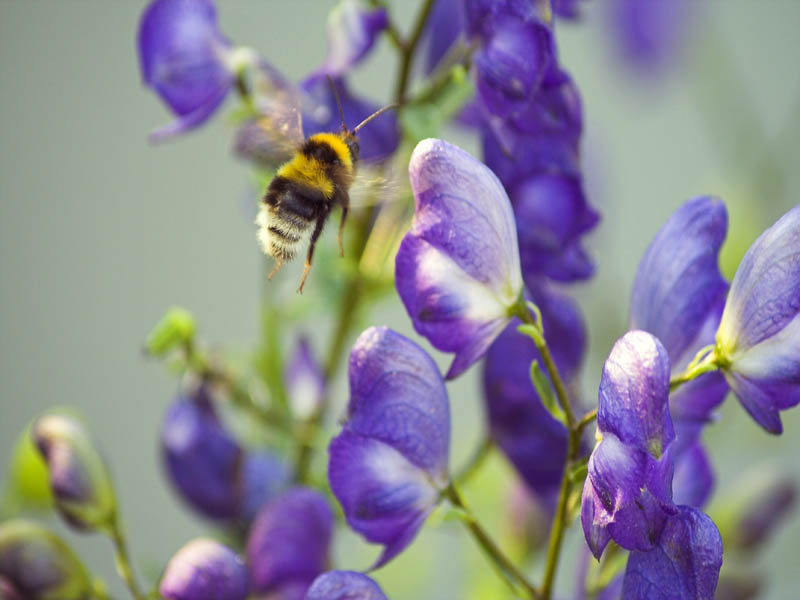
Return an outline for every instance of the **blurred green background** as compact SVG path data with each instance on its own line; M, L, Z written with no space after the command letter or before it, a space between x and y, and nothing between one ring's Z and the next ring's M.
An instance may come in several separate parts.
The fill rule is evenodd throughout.
M194 311L203 337L241 352L257 342L263 267L251 219L253 195L248 168L229 156L231 126L221 114L200 131L158 148L147 145L146 133L172 118L156 97L141 86L134 41L143 0L0 0L0 353L0 479L5 477L14 440L32 418L53 405L71 404L83 411L112 466L135 560L143 574L153 576L182 543L204 531L206 525L187 511L162 479L157 442L161 418L178 385L140 350L147 332L169 305L180 304ZM588 193L604 220L587 241L599 267L591 282L573 287L588 317L591 345L582 380L587 398L594 399L603 361L615 339L625 332L630 289L638 259L660 225L685 199L708 192L723 197L730 211L730 234L722 255L728 277L753 238L796 203L800 186L800 3L795 0L690 0L695 9L671 66L644 77L624 68L610 43L606 0L585 2L583 22L560 24L557 31L562 63L573 75L583 95L586 129L583 147ZM448 600L498 598L494 575L457 524L434 519L410 549L374 576L393 600L420 598ZM253 46L282 71L299 80L322 62L325 54L324 22L332 1L219 1L222 30L237 43ZM778 438L767 436L730 397L706 437L718 475L717 499L736 491L737 481L747 470L778 469L800 479L800 408L784 413L785 434ZM767 572L765 599L797 598L800 518L795 514L755 565ZM480 436L479 368L449 386L454 415L452 465L461 465ZM465 494L497 534L511 475L503 460L496 457ZM384 41L353 78L354 89L384 103L390 96L397 59ZM64 535L121 598L125 595L116 579L109 543L98 535ZM365 569L377 551L344 531L337 540L336 566ZM370 319L370 324L388 324L416 339L398 299L392 296ZM563 558L558 590L569 593L580 529L573 526ZM397 22L408 26L418 2L394 2ZM476 140L461 132L450 138L477 152ZM317 349L326 347L326 326L311 337ZM334 417L340 415L347 393L341 381ZM276 285L279 294L290 299L294 287ZM294 285L296 268L280 274ZM333 245L334 227L321 243Z

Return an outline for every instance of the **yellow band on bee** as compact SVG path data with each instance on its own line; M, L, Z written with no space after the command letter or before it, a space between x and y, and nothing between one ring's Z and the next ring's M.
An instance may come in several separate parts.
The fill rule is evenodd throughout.
M285 164L278 170L277 175L284 177L289 180L320 190L326 198L332 198L334 190L334 184L327 176L325 172L325 165L316 159L311 158L299 152L290 162Z

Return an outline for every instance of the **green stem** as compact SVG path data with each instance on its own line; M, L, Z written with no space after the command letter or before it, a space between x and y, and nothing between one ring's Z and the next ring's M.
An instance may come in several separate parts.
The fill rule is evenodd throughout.
M490 435L486 434L468 461L456 474L454 478L458 485L463 485L476 474L489 455L493 447L494 443Z
M410 36L407 42L403 45L401 61L400 72L395 91L395 101L401 105L405 103L407 90L412 66L416 48L423 32L426 23L434 4L434 0L425 0L423 5L418 15Z
M538 329L541 334L535 341L536 345L549 376L554 387L559 404L566 417L568 428L573 429L576 420L565 385L558 371L551 353L544 338L544 332L541 324L534 320L523 300L515 308L515 313L525 324L530 325Z
M670 392L674 391L686 382L690 381L703 374L717 370L721 367L714 351L707 353L703 359L698 362L697 360L692 361L685 371L681 374L670 379ZM704 348L701 353L708 351Z
M142 592L136 580L131 564L127 547L127 543L123 533L119 522L115 519L109 532L110 537L114 545L115 551L115 560L118 573L127 586L132 596L136 600L145 600L145 596Z
M577 429L579 436L582 436L584 430L596 420L597 416L598 409L596 408L585 414L576 424L575 427Z
M527 598L536 599L540 598L539 592L516 567L482 527L463 500L452 482L445 489L444 493L453 505L461 511L462 520L478 544L509 586L517 593L519 587Z

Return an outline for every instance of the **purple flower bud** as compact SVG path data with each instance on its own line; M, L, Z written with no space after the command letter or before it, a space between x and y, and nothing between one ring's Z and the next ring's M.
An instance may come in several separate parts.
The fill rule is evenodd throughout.
M692 506L698 508L703 508L708 500L714 488L714 476L709 457L703 445L695 439L682 453L676 453L674 473L672 485L673 493L673 500L674 504Z
M160 584L160 593L167 600L244 600L248 592L248 578L247 569L242 559L232 550L226 546L208 538L198 538L185 545L169 560Z
M463 0L436 0L433 7L423 34L426 47L425 56L425 73L430 74L453 47L456 42L463 34L466 25Z
M588 545L598 560L610 538L626 549L650 550L657 540L666 517L674 512L671 497L673 466L670 444L675 438L667 402L669 387L669 360L661 343L651 335L641 331L631 331L618 340L605 364L600 385L597 424L602 437L589 460L588 473L583 492L581 518Z
M357 0L344 0L331 11L327 22L328 55L326 60L319 72L334 77L339 77L345 74L359 63L366 56L373 46L379 34L387 27L388 19L386 9L381 7L370 10L366 8Z
M70 548L58 536L36 523L24 520L11 520L0 523L0 598L11 600L45 600L57 598L61 600L87 600L91 595L92 588L89 574Z
M342 125L334 94L326 76L314 73L301 83L301 89L305 95L303 99L303 129L307 136L322 132L339 131ZM381 116L358 132L358 136L361 158L366 161L373 161L387 158L395 151L399 142L397 119L394 113L390 112ZM346 126L352 128L381 107L371 102L352 95L341 77L333 80L339 93Z
M492 438L507 456L527 485L538 494L547 495L559 486L567 449L567 435L565 427L551 416L542 403L531 381L530 368L532 360L542 360L531 339L516 332L519 321L515 319L492 345L487 353L483 377L484 393ZM568 380L574 376L581 362L585 345L585 333L583 321L577 305L568 297L552 293L541 286L533 298L541 310L546 339L561 374Z
M250 578L254 591L262 594L280 591L279 597L283 598L283 591L290 589L304 592L313 580L327 568L329 548L333 529L333 514L327 500L318 492L305 488L295 488L274 499L262 509L250 530L247 542L247 560L250 572Z
M515 221L510 203L501 184L490 170L463 150L441 140L429 139L419 143L412 154L409 172L416 205L412 228L403 240L396 258L396 287L417 332L427 338L437 349L456 354L446 378L454 378L483 356L490 345L510 321L513 308L519 299L522 287Z
M223 101L233 83L235 75L230 64L230 44L218 30L215 4L210 0L153 0L145 10L141 19L137 39L140 65L144 83L155 91L178 117L176 121L152 133L151 140L159 141L201 125L210 117Z
M705 196L686 201L663 225L647 249L639 264L633 288L629 324L631 328L647 331L662 340L675 374L682 372L700 349L713 343L728 286L718 268L718 253L727 233L727 214L724 204L717 198ZM728 387L720 373L708 373L680 387L670 399L673 418L678 422L684 421L702 423L708 420L712 411L724 400Z
M554 0L553 5L554 12L561 18L567 20L576 20L580 18L580 3L584 0Z
M360 573L349 571L331 571L320 576L315 580L305 596L305 600L388 600L379 586L369 577Z
M726 380L744 407L761 426L771 433L779 434L783 431L779 412L800 403L800 285L800 205L788 212L754 242L739 265L730 290L716 337L715 357L723 369Z
M95 448L86 430L76 418L63 414L52 413L40 417L34 424L32 430L33 440L48 466L50 483L58 510L69 524L79 529L101 529L111 526L116 517L116 502L113 487L106 464Z
M623 584L622 600L671 600L677 598L691 598L699 600L713 600L722 562L722 542L719 532L711 519L700 511L690 507L683 506L678 508L678 512L667 520L657 545L648 552L634 551L630 554Z
M200 388L195 393L177 398L167 411L162 428L162 443L164 463L169 478L183 499L194 509L203 515L212 519L250 521L263 503L277 491L287 480L286 468L275 458L267 454L247 454L222 426L205 388Z
M419 346L390 329L373 327L363 332L352 350L349 363L350 397L347 420L342 431L330 444L329 479L332 491L339 501L350 526L371 542L384 545L383 552L373 568L383 565L400 552L411 542L429 514L437 504L448 481L448 464L450 420L448 399L444 383L434 362Z
M299 420L305 420L312 416L318 409L322 399L325 387L325 378L321 367L313 355L310 344L307 338L303 337L299 341L285 371L285 380L292 414Z
M746 480L746 488L740 491L734 513L731 540L731 545L746 550L754 550L763 545L792 512L798 496L798 487L796 482L785 474L761 470L756 478Z

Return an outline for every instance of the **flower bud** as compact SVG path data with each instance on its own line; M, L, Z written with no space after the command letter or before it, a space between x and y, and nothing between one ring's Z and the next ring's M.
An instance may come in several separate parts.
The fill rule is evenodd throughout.
M160 584L160 593L167 600L244 600L248 592L248 580L247 569L242 559L232 550L226 546L208 538L198 538L186 544L172 557L166 568Z
M86 430L79 420L66 414L51 413L40 417L34 424L32 430L33 439L48 466L50 483L58 510L69 523L79 529L101 529L111 527L116 517L116 501L112 483L106 464L94 446Z
M163 356L174 348L191 340L195 331L195 323L193 315L185 309L178 307L171 307L151 331L147 338L146 349L152 355L158 357Z
M7 600L88 600L91 595L91 582L87 571L72 551L59 537L36 523L24 520L12 520L0 524L0 598Z
M325 379L321 368L313 355L309 342L307 338L301 338L286 369L285 378L290 407L295 418L302 421L310 418L319 408L325 388Z
M369 577L361 573L349 571L330 571L316 578L305 596L305 600L388 600L379 586Z

